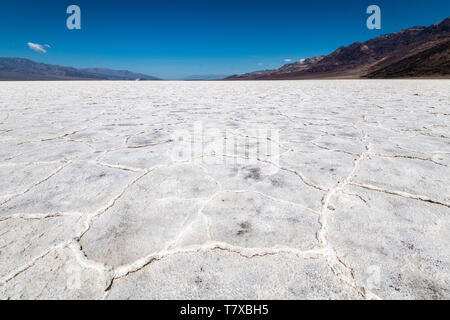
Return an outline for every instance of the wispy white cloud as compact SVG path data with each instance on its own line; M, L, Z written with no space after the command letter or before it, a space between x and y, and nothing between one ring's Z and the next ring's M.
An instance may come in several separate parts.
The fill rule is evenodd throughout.
M48 51L44 48L51 48L50 45L46 44L45 45L37 44L29 42L27 44L29 48L33 50L34 51L42 53L46 53Z
M284 62L291 62L294 60L290 59L284 59Z

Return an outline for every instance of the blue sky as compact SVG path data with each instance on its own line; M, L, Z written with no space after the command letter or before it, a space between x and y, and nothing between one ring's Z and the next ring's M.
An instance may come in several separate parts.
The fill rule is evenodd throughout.
M46 63L80 67L102 67L135 71L170 79L182 78L189 75L214 74L226 75L264 69L276 68L286 63L285 59L297 60L313 56L330 53L339 47L416 25L430 25L450 16L450 0L409 1L401 0L346 0L336 1L270 0L207 0L129 0L125 1L81 0L1 0L0 5L0 57L22 57ZM82 30L71 30L66 29L66 8L73 3L81 7L82 14ZM367 30L366 25L366 8L373 4L380 6L382 13L382 30ZM46 53L35 52L27 46L28 42L50 45Z

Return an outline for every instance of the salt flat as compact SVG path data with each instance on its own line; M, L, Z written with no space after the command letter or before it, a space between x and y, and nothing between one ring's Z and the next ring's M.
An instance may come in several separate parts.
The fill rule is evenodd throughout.
M381 299L450 299L450 80L348 81L236 82L68 82L0 83L0 299Z

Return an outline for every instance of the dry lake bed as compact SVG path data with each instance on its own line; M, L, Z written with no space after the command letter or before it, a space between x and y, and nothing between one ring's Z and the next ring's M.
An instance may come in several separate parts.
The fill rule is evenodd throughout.
M450 80L229 82L0 82L0 299L450 299Z

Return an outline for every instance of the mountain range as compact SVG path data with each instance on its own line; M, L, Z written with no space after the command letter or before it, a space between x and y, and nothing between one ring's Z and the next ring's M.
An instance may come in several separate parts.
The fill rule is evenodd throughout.
M155 77L123 70L115 70L100 68L77 69L72 67L66 67L41 63L35 62L27 59L19 58L0 58L0 81L29 81L44 80L48 81L55 80L140 80L144 81L153 80L161 80Z
M284 65L280 69L258 71L240 75L235 75L224 79L227 80L279 80L302 79L321 79L372 78L450 78L450 17L429 27L414 27L378 37L362 43L356 42L346 47L341 47L329 55L315 57Z
M378 37L364 42L356 42L348 46L339 48L332 53L328 55L314 57L287 64L278 69L257 71L240 75L235 75L227 77L218 75L202 75L186 77L182 80L216 80L220 79L229 80L280 80L303 79L389 78L450 78L450 17L429 27L414 27ZM124 70L114 70L102 68L89 68L81 69L40 63L21 58L0 58L0 81L49 80L162 80L156 77Z

